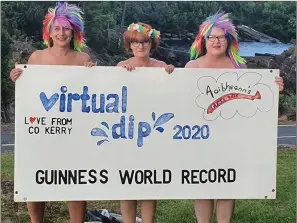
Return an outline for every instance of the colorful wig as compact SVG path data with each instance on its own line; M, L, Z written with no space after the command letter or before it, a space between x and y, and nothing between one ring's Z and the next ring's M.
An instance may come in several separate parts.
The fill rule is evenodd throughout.
M245 67L246 62L243 58L239 56L239 52L238 35L236 29L234 25L229 18L229 13L224 14L224 12L217 12L216 14L207 18L200 27L200 30L193 43L190 50L190 57L192 60L202 56L205 47L205 42L214 27L220 28L224 30L227 41L228 42L227 55L229 57L236 68Z
M83 20L81 14L84 14L83 13L80 8L74 5L68 5L67 2L62 3L58 2L56 7L54 8L49 8L47 13L43 22L43 38L45 45L49 47L52 46L52 41L50 35L50 31L55 21L58 20L59 24L63 27L70 27L73 31L73 35L72 46L74 50L81 52L82 47L86 46L85 45L84 30L84 25Z

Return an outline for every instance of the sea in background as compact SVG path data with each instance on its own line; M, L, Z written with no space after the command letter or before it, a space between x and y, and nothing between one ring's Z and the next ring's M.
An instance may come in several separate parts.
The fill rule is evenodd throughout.
M241 42L239 43L240 49L240 56L255 56L255 53L257 53L266 54L264 53L279 55L292 46L294 46L291 44L275 43L271 43L251 42Z
M279 55L292 46L293 46L293 44L275 43L271 43L253 42L241 42L239 43L240 49L240 56L255 56L256 53L265 54L272 54ZM186 52L188 52L189 48L189 46L178 46L173 44L169 44L171 45L170 47L171 49Z

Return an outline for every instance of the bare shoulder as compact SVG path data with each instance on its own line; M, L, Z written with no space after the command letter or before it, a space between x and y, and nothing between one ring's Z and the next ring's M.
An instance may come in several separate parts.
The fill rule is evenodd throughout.
M187 62L185 66L185 68L192 68L196 67L197 61L196 60L192 60L188 62Z
M201 67L202 61L204 59L200 58L197 58L199 59L189 61L185 66L185 68L197 68Z
M28 64L41 64L42 60L42 59L46 53L47 49L43 49L45 50L37 50L32 53L28 60Z
M168 65L163 61L161 61L156 59L152 59L153 65L155 67L165 67L163 66Z
M131 60L129 59L121 61L115 66L121 66L125 64Z
M87 62L91 61L91 58L87 53L83 52L76 52L76 56L77 64L80 65L84 65L85 62Z

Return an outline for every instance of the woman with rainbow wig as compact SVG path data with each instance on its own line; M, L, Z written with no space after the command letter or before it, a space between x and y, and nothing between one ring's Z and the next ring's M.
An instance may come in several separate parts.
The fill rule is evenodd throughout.
M246 68L246 62L243 58L239 56L239 50L238 37L235 26L231 21L228 14L219 11L216 14L209 17L202 23L198 34L190 50L190 56L191 60L186 64L185 68L200 68L235 69ZM195 211L197 219L199 223L211 223L214 206L214 200L195 200ZM216 214L218 223L231 223L235 205L235 200L217 200L216 205ZM282 91L284 86L282 78L276 77L276 82L279 86L280 91Z
M28 61L28 64L60 65L82 65L90 67L95 65L91 60L88 54L81 52L83 47L85 46L84 29L84 24L82 16L83 13L80 8L74 5L70 5L66 2L62 3L58 2L55 8L49 8L43 22L43 39L44 43L48 48L41 50L37 50L33 52ZM22 73L22 69L13 69L10 74L11 79L15 82Z
M246 68L246 62L243 58L239 56L239 51L238 36L235 27L229 18L229 14L224 14L223 12L219 12L214 15L207 18L205 22L200 26L200 30L190 50L190 56L191 60L204 57L212 56L212 59L217 58L225 59L220 62L226 62L229 68Z
M59 26L65 29L66 36L63 43L66 44L70 44L70 48L79 52L81 52L82 47L85 45L84 32L84 26L83 19L81 15L83 13L80 8L74 5L69 5L65 2L64 4L60 3L59 2L55 8L50 8L43 22L43 39L46 46L51 47L53 46L53 40L62 40L58 38L54 39L57 37L53 34L57 34L56 30L57 31L61 30L54 28ZM61 41L57 41L57 45L61 43Z
M28 60L28 64L47 65L64 65L85 66L90 67L96 65L91 62L88 54L80 52L85 42L83 35L83 21L81 16L82 12L77 6L69 5L66 3L59 3L53 8L49 9L43 23L43 41L49 47L43 50L38 50L33 53ZM68 201L70 220L71 223L83 223L85 218L86 205L86 201ZM28 202L27 205L30 217L32 223L42 223L44 218L45 202ZM22 74L23 70L14 68L9 75L11 79L14 83L21 74ZM69 158L68 156L63 158Z

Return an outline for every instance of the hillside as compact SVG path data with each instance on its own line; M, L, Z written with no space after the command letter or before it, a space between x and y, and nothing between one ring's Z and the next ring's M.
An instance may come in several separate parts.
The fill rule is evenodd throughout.
M74 3L80 6L84 12L86 37L88 46L86 50L99 65L114 65L129 56L125 54L121 41L121 34L130 23L137 21L148 23L161 32L163 38L160 49L152 55L158 59L161 59L178 67L182 67L188 60L188 54L169 50L165 40L173 40L177 38L181 38L189 43L193 40L198 30L200 25L206 17L214 13L221 8L227 12L231 12L234 23L239 27L239 32L241 40L248 41L270 41L287 43L295 40L296 24L296 4L293 2L82 2L76 1L69 3ZM2 118L9 121L9 107L14 100L13 85L9 79L9 73L15 62L25 63L31 53L36 49L40 49L44 48L41 37L42 21L48 8L54 6L54 2L2 2L1 5L2 40L1 45L2 53L1 67L2 105L3 110ZM257 31L261 34L255 34L246 35L252 30L246 28L247 26ZM281 69L287 72L285 64ZM278 61L276 64L283 63Z

